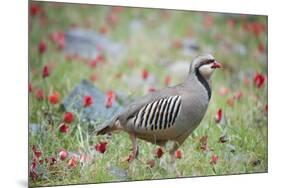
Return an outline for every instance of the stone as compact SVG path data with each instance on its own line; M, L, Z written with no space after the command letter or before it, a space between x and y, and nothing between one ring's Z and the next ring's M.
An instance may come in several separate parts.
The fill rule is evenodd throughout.
M113 58L117 58L122 57L125 53L126 52L125 47L123 44L117 42L113 42L110 40L105 36L96 32L79 28L75 28L70 30L65 33L65 42L66 40L65 52L70 55L78 55L84 58L88 59L92 59L96 58L99 54L100 50L104 50L109 56Z
M194 38L186 38L182 40L182 52L185 56L192 57L197 56L199 53L200 48L198 43L196 39Z
M74 112L77 114L81 114L82 123L83 122L88 122L92 125L102 122L106 120L112 119L112 117L122 110L122 106L115 100L112 105L111 107L107 108L105 104L106 104L106 95L100 90L87 80L82 80L81 83L76 86L65 99L64 99L62 104L64 109L67 111ZM87 107L83 107L83 100L85 95L90 95L93 99L93 104Z
M107 168L108 172L113 176L117 178L117 180L121 181L125 181L129 180L128 174L127 171L124 170L118 167L111 165L110 164Z

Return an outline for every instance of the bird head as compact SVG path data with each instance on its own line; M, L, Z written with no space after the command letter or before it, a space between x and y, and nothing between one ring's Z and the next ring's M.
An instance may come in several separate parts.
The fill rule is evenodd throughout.
M204 55L196 57L192 62L190 66L190 73L194 74L198 74L199 73L207 80L209 80L213 73L215 69L220 68L222 68L222 65L218 62L215 59L212 55L208 54L206 55Z

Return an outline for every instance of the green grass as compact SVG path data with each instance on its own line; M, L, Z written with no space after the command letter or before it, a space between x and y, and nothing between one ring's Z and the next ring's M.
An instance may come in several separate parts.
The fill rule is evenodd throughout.
M75 120L70 126L70 131L65 134L59 132L58 127L62 120L64 112L58 105L50 105L47 100L39 101L35 98L35 89L39 88L43 89L46 96L55 91L59 91L61 100L67 96L74 86L84 79L89 79L92 74L98 75L98 79L94 84L103 91L111 90L120 91L134 97L144 95L146 86L131 89L126 79L139 76L144 68L148 69L160 81L156 88L164 88L164 77L170 74L160 60L164 58L174 61L185 59L189 61L193 58L182 55L181 50L170 47L174 40L185 38L190 31L193 37L197 38L202 53L211 50L217 59L222 62L225 68L216 72L212 80L213 94L207 113L200 125L180 148L183 152L183 158L176 161L176 169L184 177L248 173L267 172L268 163L267 142L267 115L264 111L264 107L267 103L267 84L258 89L253 83L253 73L258 72L267 75L267 54L258 51L258 47L261 42L266 48L267 32L263 32L258 36L243 29L243 23L254 22L266 25L267 21L266 17L255 17L252 22L243 17L238 17L236 25L232 28L226 24L230 18L223 14L207 14L213 17L214 22L211 28L205 28L203 24L206 13L175 11L169 11L169 18L163 18L163 11L151 9L140 9L126 8L118 15L119 23L114 27L108 26L107 36L113 40L125 42L128 51L123 59L116 60L106 54L106 62L99 65L95 68L91 68L83 62L78 60L67 60L63 51L57 50L56 45L47 38L50 33L56 31L67 31L71 24L76 24L83 28L86 23L90 23L90 29L98 31L100 27L106 23L106 15L112 9L108 7L98 6L85 6L70 4L36 3L44 10L46 25L40 24L40 15L30 17L29 48L29 81L34 89L29 95L29 122L40 124L41 128L38 134L29 133L29 162L30 166L34 157L31 149L33 144L43 153L42 158L53 157L57 158L57 163L53 165L45 164L39 165L43 175L34 180L30 179L30 186L39 186L120 181L108 171L108 166L115 166L128 172L128 180L156 179L177 177L169 162L169 155L165 154L161 159L155 159L155 166L151 169L146 164L147 160L154 159L154 153L157 146L139 140L139 159L130 164L124 160L130 152L131 144L127 134L123 133L113 135L111 139L93 136L86 125L76 116ZM92 158L90 163L84 165L79 162L76 168L68 168L68 160L61 162L58 158L58 153L61 148L77 153L88 153ZM143 19L144 27L139 31L131 32L127 29L132 17ZM108 148L104 154L97 153L93 147L101 140L107 140ZM240 89L243 93L242 99L235 100L232 107L227 104L227 99ZM226 123L222 124L215 123L214 118L218 108L222 108ZM54 65L50 75L47 79L41 79L41 71L44 65ZM208 135L208 151L202 151L199 147L199 140L203 135ZM228 46L238 44L244 45L247 50L246 55L241 55ZM42 55L38 54L38 43L42 38L47 44L47 51ZM223 86L228 87L231 91L225 96L219 96L219 89ZM219 156L218 162L215 166L210 165L210 159L213 153ZM171 85L178 84L181 80L175 75L169 75L173 78ZM224 135L228 136L228 143L218 143L219 138ZM46 111L50 112L54 123L50 124L46 115ZM128 60L133 60L136 65L132 68L128 67ZM250 75L248 85L243 82L245 75ZM120 79L115 76L119 73L123 74Z

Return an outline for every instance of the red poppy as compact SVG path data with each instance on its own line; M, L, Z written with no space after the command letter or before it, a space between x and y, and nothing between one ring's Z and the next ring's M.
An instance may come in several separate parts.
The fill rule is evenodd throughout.
M73 113L70 112L66 112L64 115L64 122L67 123L72 123L74 121L74 117Z
M150 88L149 86L148 92L155 92L156 90L152 85Z
M199 141L200 143L200 148L202 151L206 151L207 150L208 136L209 135L204 135L206 136L202 136Z
M35 93L35 96L37 100L43 100L44 98L44 93L42 89L37 89Z
M210 164L212 165L216 165L219 157L215 154L214 153L211 157Z
M49 76L50 75L50 71L48 66L45 65L43 68L42 73L42 77L45 78Z
M116 97L115 93L111 90L107 92L106 95L106 108L108 108L112 107L113 102L114 102Z
M78 161L77 157L74 156L69 160L68 165L68 166L72 168L76 168L77 167L77 163Z
M129 58L128 63L129 68L133 68L135 65L135 64L134 60L130 59Z
M90 161L91 157L87 154L82 154L80 157L80 163L85 163Z
M39 5L35 4L31 4L30 9L30 15L33 16L37 15L40 11L41 9Z
M108 21L109 25L114 26L116 25L118 21L118 17L116 13L112 12L107 16L107 23Z
M49 103L54 105L59 103L60 98L60 94L59 93L55 91L55 92L52 93L49 97Z
M149 160L145 163L151 168L153 168L155 165L155 160L151 159L153 160Z
M265 48L263 44L264 43L259 43L258 48L258 49L261 54L265 52Z
M147 69L143 69L142 74L143 81L144 80L146 80L148 78L149 74L148 70Z
M226 101L229 106L232 107L234 106L234 97L231 97L226 100L228 101Z
M68 156L68 152L66 150L62 149L59 153L59 157L62 161L65 160Z
M182 151L180 150L176 150L175 155L175 156L177 159L181 159L182 157Z
M224 96L228 94L230 90L229 89L229 88L223 86L221 87L220 87L219 91L219 95L222 96Z
M172 42L172 47L177 49L182 48L182 42L179 40L177 39Z
M167 75L164 80L164 84L167 86L171 84L171 80L172 80L170 76L168 75Z
M109 144L105 141L102 141L97 144L95 146L96 151L101 152L99 153L104 153L105 152L107 148L107 144Z
M97 66L98 60L96 59L94 59L89 62L90 67L95 68Z
M97 81L98 78L96 74L94 74L90 76L90 80L94 81L93 82Z
M209 15L205 15L204 18L204 22L203 23L205 27L206 29L207 27L207 29L212 27L214 23L214 19L213 16Z
M92 105L93 101L93 98L91 96L88 95L84 96L83 102L84 106L85 107L90 107L88 106Z
M98 54L96 58L96 59L98 62L102 62L105 61L105 56L102 54Z
M164 152L162 148L160 147L159 146L156 150L155 155L155 157L160 158L163 156Z
M241 91L239 91L235 93L234 98L235 99L239 100L239 98L240 100L243 95L243 92Z
M67 133L69 130L69 125L65 123L61 123L59 126L59 131L62 133Z
M30 82L28 85L28 91L31 92L32 92L33 88L32 89L32 84Z
M45 53L47 49L47 45L46 44L42 39L39 43L38 48L39 53L41 54Z
M268 104L266 104L264 108L264 110L267 114L268 112Z
M216 123L220 123L222 119L222 109L219 109L217 112L215 119Z
M38 160L42 155L42 151L41 151L37 149L36 148L33 144L32 149L32 150L34 154L34 155Z
M109 31L108 30L107 26L104 25L100 27L99 31L101 34L105 34Z
M254 83L256 87L261 88L264 84L265 80L265 76L264 75L260 73L256 73L254 77Z
M65 46L65 37L63 32L57 31L55 32L54 32L50 35L50 39L56 44L59 49L63 49Z

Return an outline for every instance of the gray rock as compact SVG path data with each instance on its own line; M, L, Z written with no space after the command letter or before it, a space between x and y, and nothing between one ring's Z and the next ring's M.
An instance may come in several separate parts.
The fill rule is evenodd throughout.
M90 59L94 59L99 53L99 49L97 48L101 48L110 56L116 58L122 57L125 53L125 47L123 44L115 42L110 41L106 36L100 34L93 31L81 29L82 28L77 28L69 30L65 34L65 39L66 43L65 50L66 53L72 55L79 55L85 58Z
M34 123L30 123L29 125L29 129L30 133L35 135L36 134L40 132L41 126L41 125Z
M87 122L95 124L95 122L102 122L106 120L111 119L115 114L119 112L122 108L119 103L115 100L110 108L107 108L105 104L106 99L106 95L96 87L86 80L82 80L80 84L77 85L63 101L63 106L66 111L73 111L79 114L81 114L81 117L83 122ZM85 95L90 95L93 99L93 103L92 105L88 107L84 107L83 104L83 99Z
M193 57L197 55L198 55L198 53L200 49L199 45L196 39L194 38L185 38L184 40L183 38L182 45L182 53L187 56Z
M111 165L107 167L107 169L109 173L117 178L117 180L124 181L129 180L128 174L127 171L124 170L118 167Z

